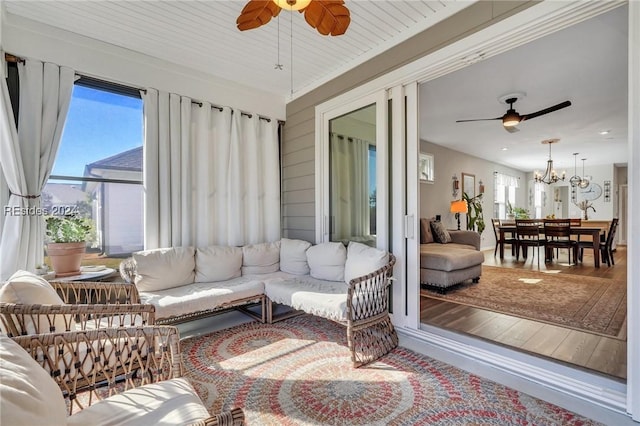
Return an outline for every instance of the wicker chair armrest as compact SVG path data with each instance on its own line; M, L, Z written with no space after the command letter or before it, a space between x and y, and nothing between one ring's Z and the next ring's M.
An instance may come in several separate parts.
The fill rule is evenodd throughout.
M131 283L113 282L72 281L71 281L50 281L50 283L66 304L93 303L99 303L104 304L108 303L115 304L140 304L140 297L138 291L135 285Z
M114 305L103 305L99 304L93 305L81 304L73 305L17 304L0 303L0 322L9 337L29 334L28 329L34 329L36 334L50 333L112 327L128 327L150 325L155 324L155 306L146 304ZM62 322L65 324L65 330L56 330L56 325Z
M367 275L355 278L350 281L349 285L347 301L347 313L348 321L352 322L366 320L381 314L387 314L389 307L389 288L396 259L394 255L390 253L388 262L385 266Z
M191 424L191 426L240 426L244 425L244 414L241 408L235 408L234 409L212 416L204 420Z
M12 337L47 371L59 386L64 396L69 402L69 415L77 408L81 409L109 396L146 384L181 377L184 371L180 351L179 334L177 328L169 326L149 326L145 327L116 328ZM89 389L82 399L77 397L78 390Z
M120 263L119 267L119 271L121 276L125 282L130 283L135 283L135 278L137 266L133 258L127 258Z

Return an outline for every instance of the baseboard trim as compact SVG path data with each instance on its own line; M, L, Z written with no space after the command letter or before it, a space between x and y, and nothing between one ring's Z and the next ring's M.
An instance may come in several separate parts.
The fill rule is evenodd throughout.
M426 355L474 374L528 394L606 424L633 424L626 411L626 385L620 382L576 369L471 337L443 330L417 330L396 326L401 346Z

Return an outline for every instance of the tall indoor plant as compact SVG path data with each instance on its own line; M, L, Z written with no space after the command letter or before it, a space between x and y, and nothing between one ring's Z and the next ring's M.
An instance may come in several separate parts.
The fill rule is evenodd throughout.
M49 216L45 218L46 223L47 253L51 262L52 267L57 277L76 275L80 273L80 267L86 248L86 242L90 235L93 227L91 219L75 216Z
M463 198L467 203L467 230L474 230L481 234L484 230L486 226L484 220L483 213L482 200L483 192L474 197L470 197L466 192L463 192Z

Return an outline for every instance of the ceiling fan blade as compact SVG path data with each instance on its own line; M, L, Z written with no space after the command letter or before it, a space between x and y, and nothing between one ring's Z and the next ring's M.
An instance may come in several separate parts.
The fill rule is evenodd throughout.
M242 31L254 29L266 24L270 21L272 17L276 17L282 9L276 5L272 0L250 0L243 8L240 15L237 19L236 23L239 30Z
M475 119L457 120L456 121L457 123L466 122L484 121L501 120L502 120L502 117L495 117L497 118L493 118Z
M508 126L503 126L503 127L507 132L511 133L515 133L520 131L520 129L519 128L515 126L511 126L507 127Z
M542 110L533 113L527 114L522 115L521 121L529 120L540 116L571 106L571 101L566 101Z
M338 36L345 33L350 23L350 12L344 4L344 0L313 0L304 10L305 19L310 26L317 29L320 34L325 35Z

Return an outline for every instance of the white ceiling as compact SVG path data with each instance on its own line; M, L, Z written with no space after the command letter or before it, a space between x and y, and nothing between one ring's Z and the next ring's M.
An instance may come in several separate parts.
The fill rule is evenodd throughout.
M627 7L623 6L579 24L421 85L420 90L420 131L421 139L524 171L544 170L549 153L548 145L540 144L543 139L560 138L560 143L552 145L552 157L557 171L566 170L568 177L574 174L574 152L578 152L578 172L582 171L580 158L587 158L586 165L627 164ZM460 119L488 118L501 117L509 107L497 101L501 96L512 92L525 92L527 96L513 104L520 114L531 113L570 99L573 106L518 124L520 131L512 134L505 131L500 120L463 123L455 123ZM611 131L606 135L599 135L604 130Z
M556 169L573 172L573 151L588 159L586 165L627 163L627 6L622 6L613 11L427 83L421 85L420 138L527 172L543 168L548 156L548 147L540 144L543 139L560 138L560 143L551 147ZM4 0L7 16L17 15L185 66L289 99L294 99L469 5L471 1L379 0L346 0L352 21L345 36L323 37L306 24L302 14L284 12L263 27L243 32L236 30L235 21L246 0L220 0L110 1L100 0L42 1ZM534 112L566 100L573 102L571 107L520 124L518 133L508 134L498 121L455 124L456 119L500 117L508 107L497 102L500 96L514 92L525 92L526 96L514 105L521 114ZM293 26L293 87L291 83L290 44L291 22ZM280 34L280 57L278 61L278 25ZM276 62L283 64L284 70L275 70ZM610 130L609 135L599 135L601 130Z
M193 1L187 0L139 1L72 0L44 1L5 0L7 14L18 15L75 33L179 64L248 86L277 94L286 99L293 99L299 96L473 3L469 1L429 1L425 0L395 1L346 0L351 16L351 23L345 35L336 37L322 36L309 26L300 13L282 11L279 16L260 28L242 32L236 29L236 20L248 0L213 0ZM283 70L275 70L275 63L283 64ZM293 34L293 56L290 41Z

